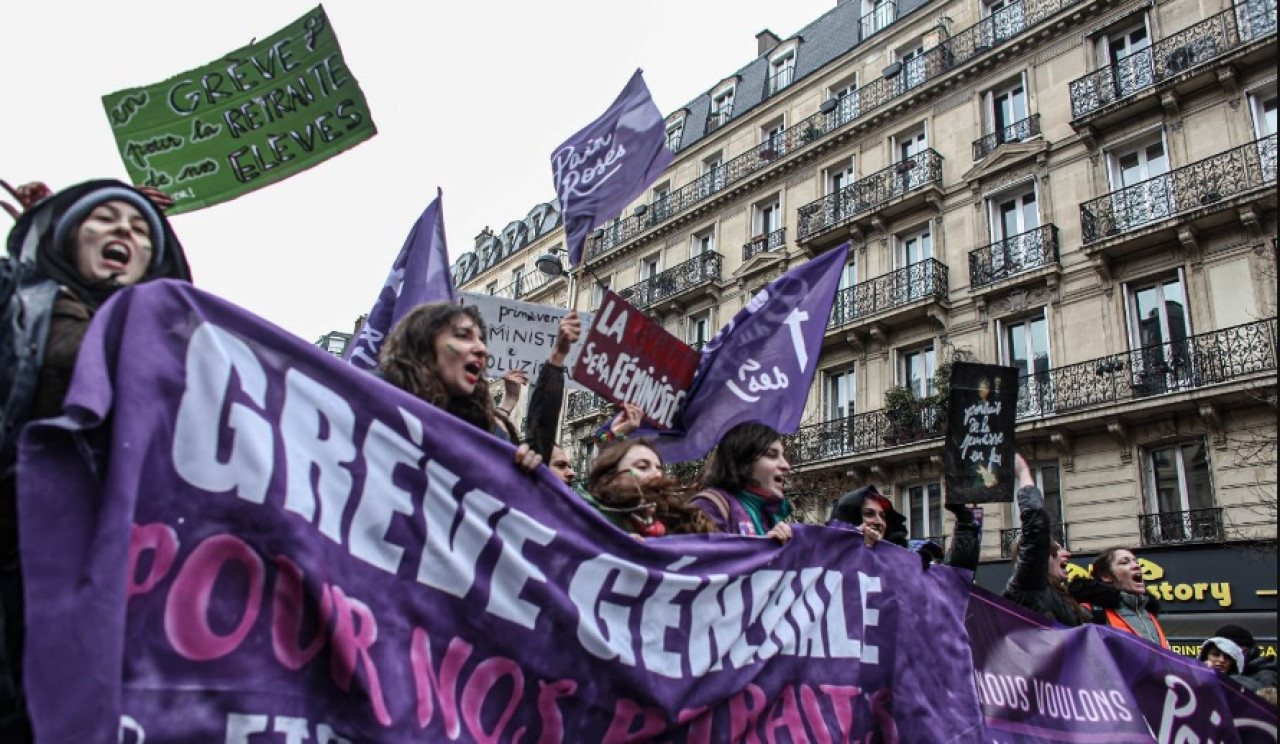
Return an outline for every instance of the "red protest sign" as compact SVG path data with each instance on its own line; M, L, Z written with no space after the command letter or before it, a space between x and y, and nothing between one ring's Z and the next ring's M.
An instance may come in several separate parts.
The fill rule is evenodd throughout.
M676 414L694 377L700 357L698 353L610 290L605 295L600 309L595 315L572 373L572 379L615 403L631 402L640 406L649 424L662 428L671 428Z

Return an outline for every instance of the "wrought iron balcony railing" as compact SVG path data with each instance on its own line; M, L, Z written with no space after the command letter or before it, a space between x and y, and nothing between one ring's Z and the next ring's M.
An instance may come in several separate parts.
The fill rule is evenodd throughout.
M723 256L715 251L707 251L692 259L684 262L620 291L619 295L637 308L645 309L663 300L680 294L694 288L720 279Z
M937 259L929 258L875 278L837 291L827 326L831 329L927 298L946 301L948 297L948 267Z
M531 272L521 276L508 284L498 288L493 292L494 296L512 299L519 299L537 290L558 278L539 272Z
M708 135L729 122L732 117L732 106L730 105L710 112L707 118L705 130Z
M1009 237L973 251L969 253L970 285L973 290L1004 280L1009 277L1046 266L1057 264L1059 260L1057 228L1051 223L1026 232Z
M765 97L771 96L791 85L794 79L794 67L790 66L785 66L777 69L767 80L766 84Z
M1131 54L1070 83L1069 88L1074 120L1080 120L1111 105L1155 86L1203 64L1220 58L1246 44L1276 32L1276 8L1274 0L1249 0L1154 43L1150 47Z
M613 409L613 405L606 399L593 392L587 391L575 391L568 394L566 413L566 420L574 421L594 416L606 414Z
M1013 547L1021 535L1022 531L1020 527L1000 530L1000 558L1010 558L1013 554ZM1069 549L1068 540L1068 523L1052 523L1050 527L1050 537L1062 546Z
M1189 543L1209 543L1223 542L1225 538L1225 530L1220 506L1186 511L1143 514L1138 517L1140 538L1142 546L1150 546Z
M877 4L872 11L862 16L859 21L859 41L864 40L891 24L897 18L897 7L894 1Z
M973 142L973 161L978 161L986 157L1000 145L1009 142L1018 142L1027 140L1040 134L1040 127L1039 114L1034 114L1030 116L989 134Z
M801 207L798 211L800 240L806 240L820 233L848 222L861 215L877 210L891 200L931 184L941 185L943 157L933 150L928 148L910 158L894 164L816 201Z
M1079 363L1054 368L1023 376L1019 383L1018 419L1072 411L1096 405L1136 400L1162 394L1179 392L1231 381L1258 373L1275 372L1277 366L1277 319L1273 317L1160 344L1152 345Z
M1273 135L1115 191L1081 204L1082 238L1086 245L1207 206L1250 190L1277 183L1277 136Z
M1088 406L1120 402L1222 382L1277 369L1277 318L1272 318L1191 337L1176 344L1158 345L1027 375L1020 380L1017 420L1080 409ZM892 446L940 437L945 433L945 415L930 398L921 400L917 410L895 411L883 409L802 427L784 438L789 457L796 462L810 462L875 451ZM1176 360L1173 367L1159 367L1168 359ZM1064 526L1061 542L1067 545ZM1177 362L1179 352L1187 362Z
M743 245L743 258L744 262L761 253L777 249L785 244L785 228L780 228L769 233L757 236Z
M876 80L835 100L833 104L791 126L777 137L781 146L773 149L780 155L792 155L822 138L957 66L969 62L1045 20L1059 11L1077 4L1084 0L1016 0L1003 8L906 63L897 75ZM704 174L695 181L665 195L663 209L650 208L643 214L619 218L588 238L586 254L588 260L594 260L633 238L716 194L725 188L772 164L777 158L761 158L760 148L754 148L726 162L713 173ZM728 121L729 115L712 114L708 119L708 134Z

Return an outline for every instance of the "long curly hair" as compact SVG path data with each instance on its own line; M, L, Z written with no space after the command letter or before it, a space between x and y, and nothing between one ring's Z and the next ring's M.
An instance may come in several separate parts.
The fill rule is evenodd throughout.
M654 505L653 519L664 524L667 534L713 533L718 531L704 512L688 503L692 491L678 480L666 475L642 483L629 474L619 473L618 466L625 455L637 446L653 449L651 439L628 439L612 443L601 451L590 468L587 483L588 492L606 509L624 511L635 509L646 503Z
M456 317L465 316L476 324L482 341L487 340L487 328L477 308L449 303L425 303L414 308L397 323L386 337L379 355L379 368L389 383L486 431L492 432L499 427L506 432L512 441L519 441L512 423L498 413L487 384L478 384L469 396L450 396L441 382L435 348L436 340L441 333L447 333Z

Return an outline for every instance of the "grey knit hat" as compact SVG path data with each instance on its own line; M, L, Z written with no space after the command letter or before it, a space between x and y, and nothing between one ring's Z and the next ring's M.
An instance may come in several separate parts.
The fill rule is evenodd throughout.
M52 245L59 250L66 246L71 236L93 209L107 201L123 201L137 208L147 222L150 229L152 248L152 254L149 269L159 266L164 259L165 243L165 233L160 216L155 205L138 192L124 187L109 186L88 192L72 204L59 218L55 226Z

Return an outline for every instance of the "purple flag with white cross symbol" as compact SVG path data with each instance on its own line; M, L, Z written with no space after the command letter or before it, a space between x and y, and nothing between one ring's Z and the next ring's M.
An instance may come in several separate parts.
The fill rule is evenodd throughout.
M590 231L616 215L653 183L673 160L673 155L666 145L665 123L638 69L613 103L603 115L560 145L551 157L555 189L563 217L571 265L576 266L581 262L586 238Z
M442 190L438 188L436 197L427 207L412 228L373 307L356 337L349 345L345 357L353 366L367 370L376 368L382 341L399 320L412 308L423 303L437 301L457 302L456 291L450 274L442 211Z
M737 424L752 421L765 424L784 434L797 431L815 372L832 306L850 246L846 244L795 268L766 286L706 344L692 385L672 431L645 431L645 435L657 435L655 446L666 462L679 462L702 457L717 444L725 432Z

